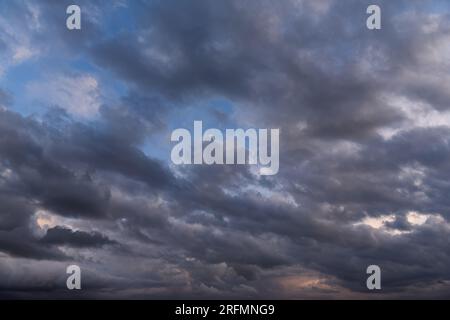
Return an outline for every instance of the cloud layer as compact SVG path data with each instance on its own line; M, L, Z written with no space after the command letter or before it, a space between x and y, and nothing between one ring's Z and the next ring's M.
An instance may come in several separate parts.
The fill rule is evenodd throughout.
M445 1L376 1L382 8L382 30L372 32L365 27L367 6L374 1L295 0L271 1L78 1L83 13L82 31L68 31L65 27L65 9L70 2L43 0L35 2L17 1L0 4L0 248L0 298L318 298L445 298L450 296L450 138L448 36L449 7ZM203 120L205 126L221 128L280 128L280 172L274 176L259 176L251 166L173 166L170 161L170 132L178 127L192 128L193 120ZM83 269L82 292L65 290L65 269L71 263ZM373 263L382 269L382 291L375 293L366 290L366 268Z

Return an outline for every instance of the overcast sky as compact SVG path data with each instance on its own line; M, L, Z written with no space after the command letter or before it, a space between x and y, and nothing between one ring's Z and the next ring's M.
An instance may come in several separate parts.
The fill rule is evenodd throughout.
M449 1L379 0L323 0L125 1L0 0L0 298L443 298L450 298L450 5ZM250 165L174 166L170 160L172 130L183 127L193 130L193 120L202 120L204 128L280 128L280 169L278 175L262 176ZM381 266L383 290L376 292L366 290L366 267L372 264ZM82 9L82 30L70 31L66 28L66 6L76 2ZM77 263L82 268L82 291L66 290L66 266ZM381 5L382 30L366 29L366 9L369 4Z

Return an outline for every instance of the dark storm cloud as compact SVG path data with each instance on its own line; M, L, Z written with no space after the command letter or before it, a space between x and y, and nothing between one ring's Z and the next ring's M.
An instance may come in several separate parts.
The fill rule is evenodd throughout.
M97 232L92 232L76 231L60 226L58 226L47 230L46 235L40 240L44 243L54 245L66 245L76 247L98 247L110 244L116 243L107 237Z
M0 196L0 201L2 204L2 213L0 217L0 230L9 231L26 224L28 218L32 213L32 205L28 204L25 198L5 194ZM2 189L2 193L6 193L5 190Z
M267 112L276 124L302 120L307 120L309 126L307 132L313 135L338 138L343 137L351 139L360 138L377 128L402 120L402 114L384 105L377 97L384 85L377 80L364 80L355 67L356 61L351 58L374 41L387 56L382 58L388 61L384 75L410 60L399 51L409 52L412 45L402 32L390 29L390 33L382 31L384 38L371 36L364 28L360 28L357 22L364 22L365 3L352 1L343 6L331 1L329 11L316 21L310 16L311 8L307 3L296 7L294 2L273 3L265 1L251 1L244 5L236 1L228 1L220 4L197 1L184 4L175 4L170 2L151 2L143 6L142 29L151 31L144 34L126 35L119 39L109 40L93 47L94 60L101 66L109 68L125 79L132 81L144 89L160 92L175 98L219 94L229 97L237 102L258 101L256 108L260 112ZM389 4L391 10L386 10L387 14L398 9L398 4ZM313 25L315 32L313 38L308 32ZM354 12L354 21L347 18L350 12ZM316 59L307 59L308 54L316 55ZM177 24L171 23L173 17L177 17ZM275 116L271 111L275 108L279 111ZM285 88L291 88L288 96ZM160 55L167 57L162 62ZM399 49L392 51L392 45ZM149 48L154 54L147 54Z
M425 1L379 1L383 9L383 29L374 33L365 28L367 1L283 1L188 1L131 1L134 28L117 28L112 34L93 18L105 2L80 4L90 9L82 33L69 33L63 28L50 31L54 47L68 50L66 58L84 55L102 71L113 75L129 90L119 100L102 104L98 117L84 122L55 107L42 120L5 110L0 111L0 247L0 271L27 263L45 260L53 269L41 277L48 279L46 288L31 279L26 285L12 275L10 285L0 285L7 296L42 296L68 297L53 282L61 280L59 259L72 260L87 270L86 297L164 297L238 298L365 297L366 266L377 263L382 269L382 293L387 297L448 297L449 264L449 199L450 130L433 119L419 126L422 114L400 100L429 104L429 110L446 110L447 84L443 74L449 70L437 59L443 49L433 49L448 29L448 25L419 10ZM199 166L174 168L142 151L150 136L169 135L170 111L184 118L183 107L220 96L231 100L236 114L224 116L232 123L247 114L246 121L256 127L279 127L281 131L281 166L278 176L256 177L247 166ZM41 1L40 5L46 28L54 24L64 24L64 2ZM407 217L413 211L427 219L415 224ZM391 220L371 225L364 218L380 219L393 215ZM14 97L9 98L0 91L0 104L10 105ZM153 150L171 142L158 140L146 148ZM32 43L46 38L45 33L34 33ZM430 25L410 24L420 18ZM11 7L19 13L20 3Z
M163 117L166 110L164 110L165 103L156 97L150 97L134 92L124 97L119 105L114 107L108 106L103 106L100 111L106 122L108 134L112 136L111 138L119 141L125 144L138 145L144 142L148 137L164 128L165 125L161 119ZM126 122L127 126L123 125Z
M62 215L99 217L105 214L104 207L108 197L107 189L94 186L87 176L80 176L65 167L54 159L42 143L44 142L51 143L51 139L45 129L31 119L25 119L8 111L1 111L0 130L3 138L0 142L1 163L6 169L11 170L11 178L6 180L6 185L2 188L7 188L10 193L24 195L37 200L44 206L57 211Z
M38 257L41 252L44 259L61 258L61 254L52 253L52 249L45 249L43 244L56 243L62 232L68 235L67 244L82 246L85 239L86 246L90 240L105 244L107 240L95 234L72 233L71 238L67 231L57 229L49 232L41 244L33 244L37 239L28 227L19 232L28 236L16 236L18 228L28 225L33 214L41 208L62 216L89 219L103 219L117 211L110 207L110 188L104 183L99 183L91 177L96 172L112 172L141 181L152 188L158 186L165 189L165 185L171 178L163 167L152 171L151 166L161 166L156 162L146 157L133 146L116 142L105 134L83 129L82 125L67 123L61 124L67 131L63 136L57 127L52 128L41 124L30 118L25 118L6 110L1 110L0 131L3 137L0 142L1 168L0 186L2 203L0 224L2 232L2 249L15 256ZM115 156L121 154L122 158Z
M16 228L10 231L0 231L0 247L2 251L13 257L21 257L39 260L63 260L67 259L66 255L57 249L52 248L48 248L37 243L37 239L31 235L30 230L26 226L24 227Z
M90 128L80 124L62 124L62 129L41 126L31 119L24 119L19 116L3 110L0 122L0 131L4 137L0 142L0 151L6 166L12 168L16 174L20 177L19 181L13 181L12 185L17 188L21 188L30 195L40 198L45 206L69 215L87 215L99 217L106 214L106 209L109 197L108 186L95 184L88 173L93 170L101 170L115 172L143 182L153 187L163 188L172 182L169 172L160 163L147 157L137 147L115 137L120 133L113 127L108 126L105 131ZM74 166L75 171L71 170L67 165Z
M63 135L64 139L58 139L52 152L56 156L60 159L81 166L86 163L93 164L89 169L97 169L109 171L121 174L143 182L147 184L151 187L159 188L163 188L171 183L171 177L169 172L161 163L146 156L140 149L133 145L127 144L121 139L116 139L117 132L103 132L80 125L75 125ZM67 138L71 143L65 143Z

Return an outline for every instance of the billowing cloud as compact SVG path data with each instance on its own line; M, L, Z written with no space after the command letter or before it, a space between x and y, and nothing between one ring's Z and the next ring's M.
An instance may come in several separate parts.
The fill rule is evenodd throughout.
M376 298L443 298L450 294L450 219L450 132L448 100L448 7L446 1L377 1L382 9L382 30L370 31L365 27L366 9L372 1L233 1L81 1L84 25L79 33L65 30L65 1L39 1L32 5L20 1L4 5L9 14L0 16L0 36L0 124L0 280L0 297L76 297L64 288L65 266L76 263L83 269L83 298L374 298L365 286L367 265L376 264L382 268L382 289ZM228 127L280 128L280 172L275 176L259 176L248 166L173 166L170 161L170 130L180 126L190 127L193 120L204 120L205 126Z

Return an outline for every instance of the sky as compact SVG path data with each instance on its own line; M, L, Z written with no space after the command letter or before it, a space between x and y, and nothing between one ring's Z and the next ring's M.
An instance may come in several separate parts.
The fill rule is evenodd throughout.
M450 4L443 0L318 0L228 0L224 1L92 0L0 0L0 298L193 299L449 299L450 293ZM204 128L280 128L280 167L277 175L263 176L248 165L174 165L170 160L172 131L177 128L192 129L194 120L202 120ZM82 30L66 29L66 7L73 3L81 7ZM66 267L75 264L82 269L82 290L66 289ZM367 7L373 3L381 6L381 30L366 29ZM368 291L366 267L377 264L381 270L381 290Z

